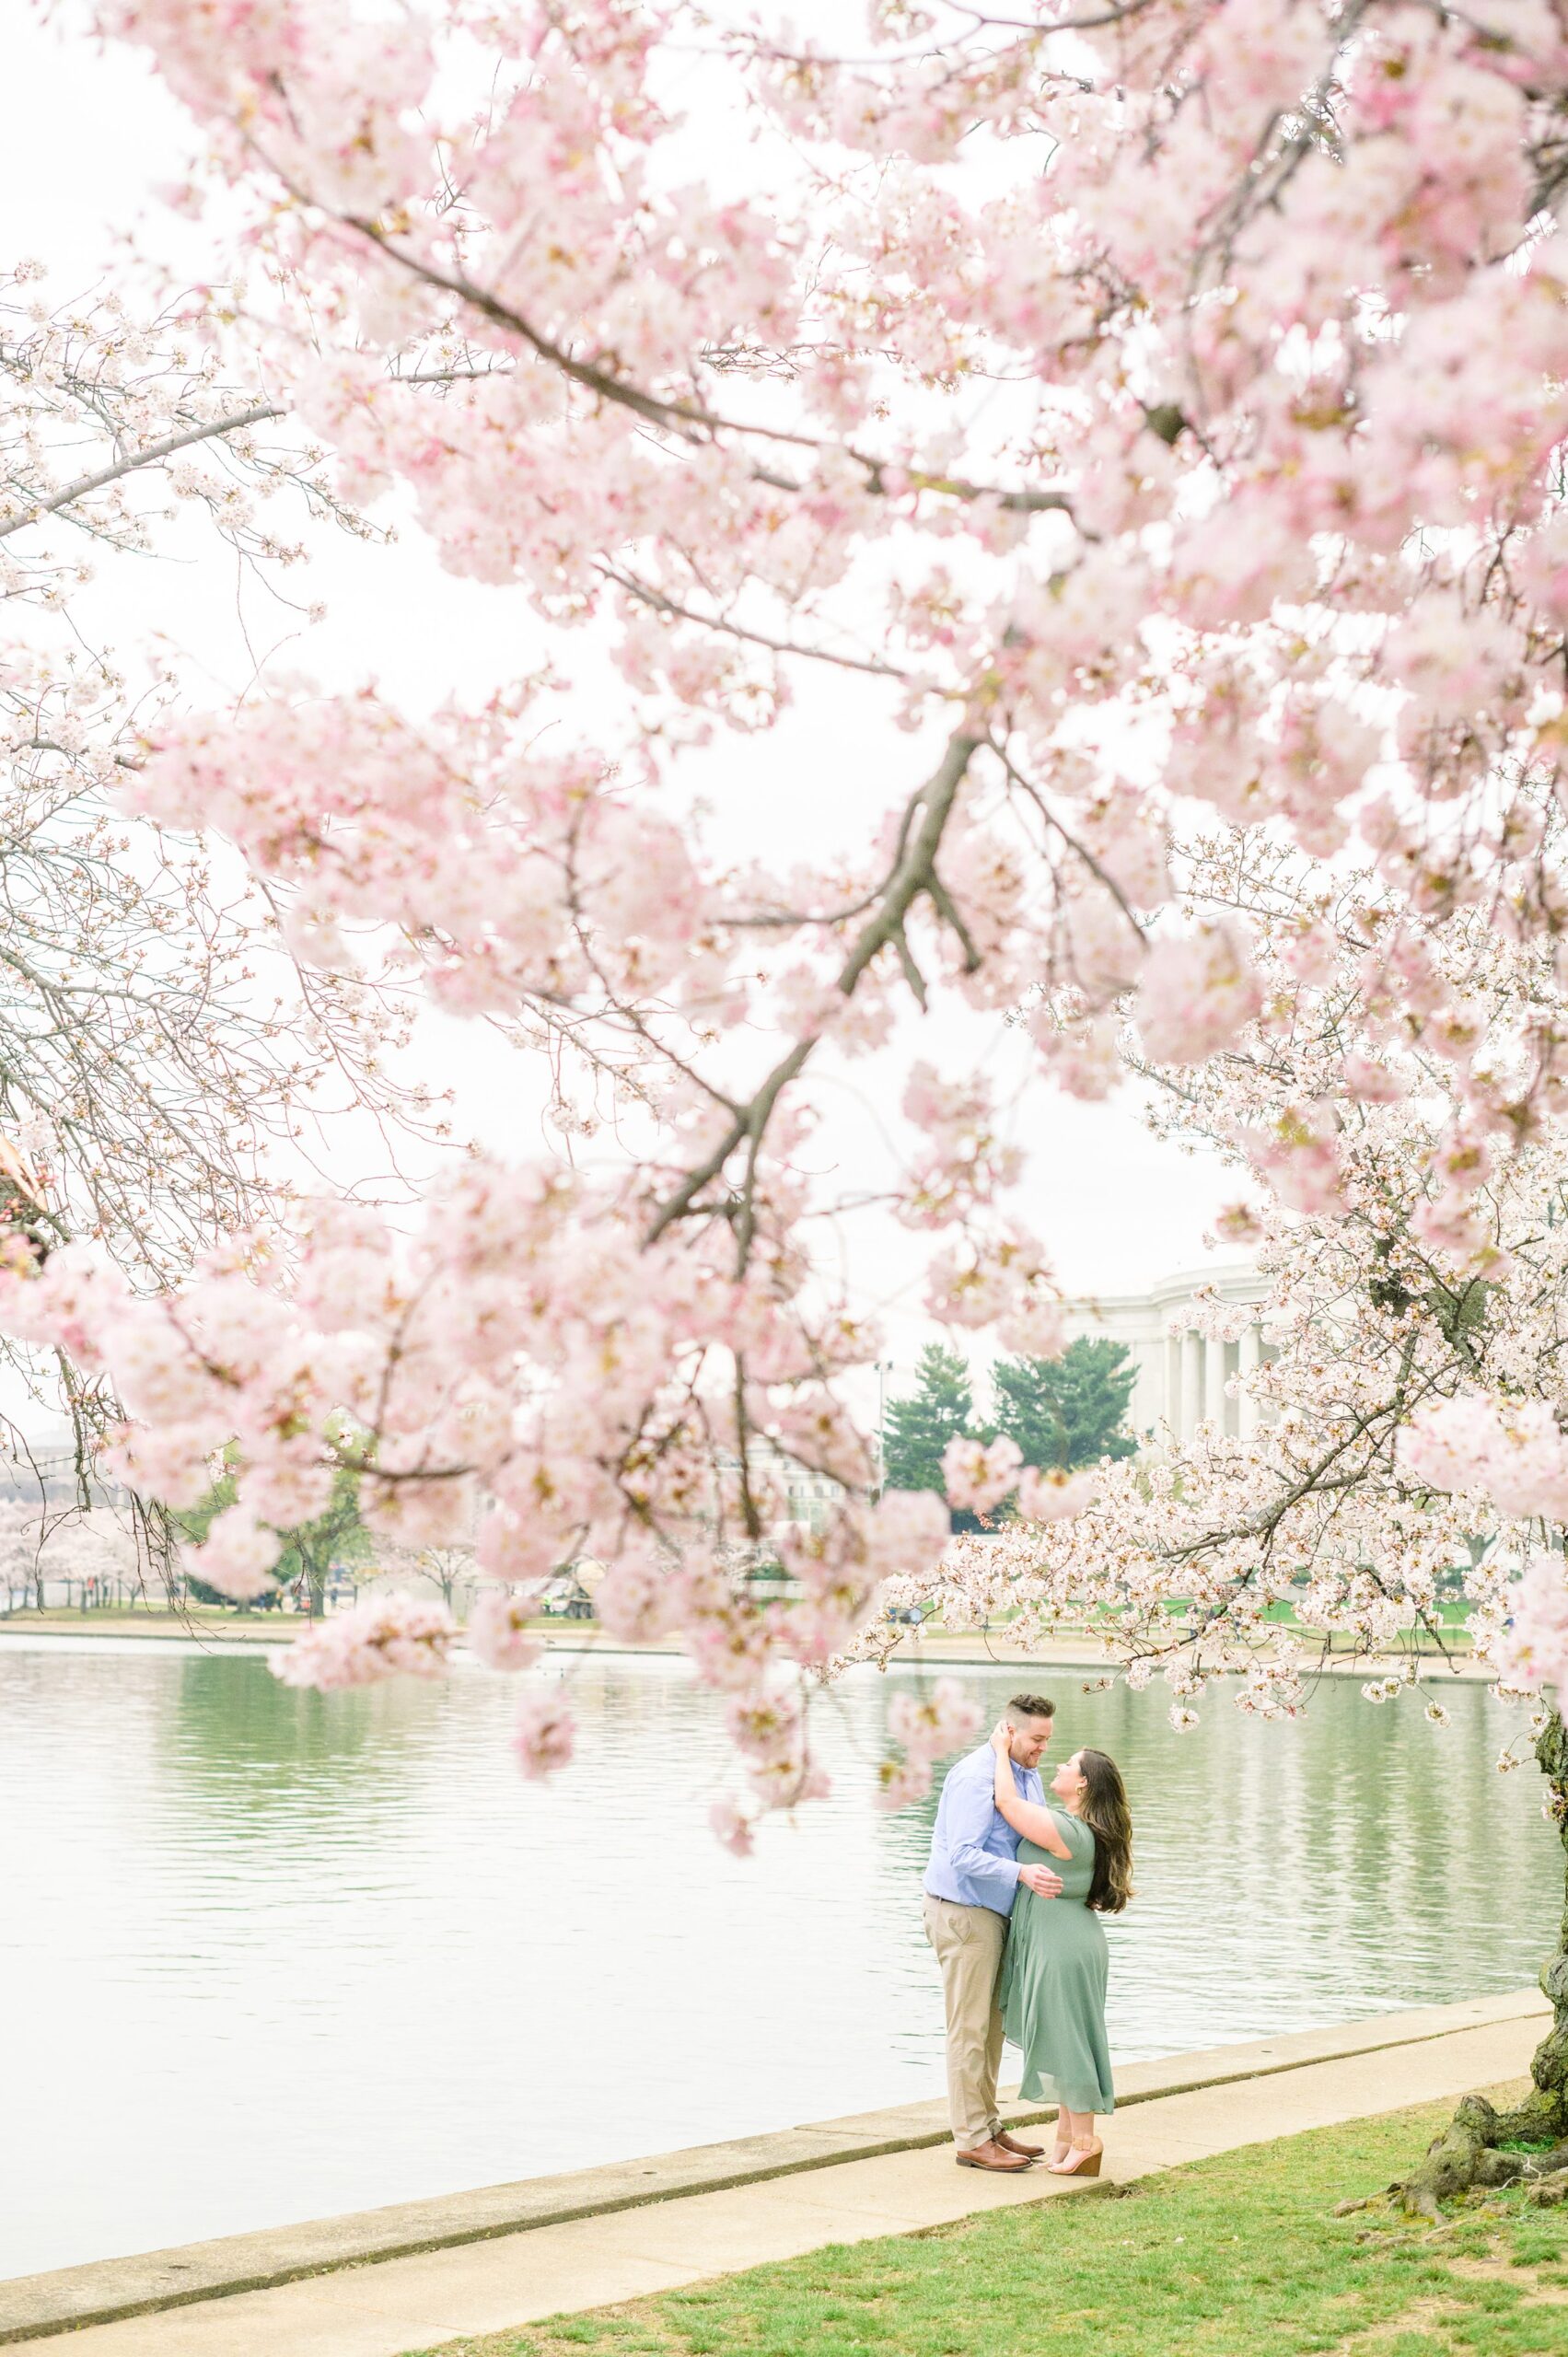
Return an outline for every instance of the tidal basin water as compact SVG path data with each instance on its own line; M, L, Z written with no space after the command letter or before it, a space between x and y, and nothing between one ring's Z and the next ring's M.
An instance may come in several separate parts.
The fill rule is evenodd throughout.
M718 1850L705 1818L726 1772L721 1706L675 1660L553 1655L581 1721L578 1761L549 1788L521 1782L507 1749L508 1682L467 1666L446 1684L323 1696L283 1689L253 1653L204 1654L157 1641L6 1638L0 1641L0 2013L5 2026L0 2273L8 2274L680 2146L939 2093L941 2003L919 1916L932 1806L883 1817L869 1798L889 1692L919 1672L857 1673L816 1705L834 1797L765 1830L749 1864ZM1522 1722L1476 1687L1444 1684L1451 1727L1428 1725L1418 1701L1371 1707L1350 1681L1325 1681L1301 1723L1260 1726L1212 1695L1196 1733L1173 1736L1160 1693L1085 1695L1083 1670L1032 1671L1061 1704L1055 1756L1089 1738L1121 1760L1136 1816L1138 1898L1111 1930L1111 2047L1124 2061L1527 1985L1538 1971L1562 1891L1562 1852L1541 1817L1534 1766L1500 1779L1494 1757ZM1018 1670L956 1672L998 1711Z

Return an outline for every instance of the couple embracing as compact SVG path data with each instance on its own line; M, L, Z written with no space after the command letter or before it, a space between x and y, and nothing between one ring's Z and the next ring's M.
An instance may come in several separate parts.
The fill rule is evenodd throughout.
M924 1929L941 1968L945 1994L949 2106L958 2164L1008 2174L1027 2169L1044 2153L1003 2131L997 2109L997 2078L1005 2037L1023 2051L1022 2099L1057 2103L1054 2173L1098 2176L1101 2152L1094 2119L1115 2108L1105 2022L1108 1950L1098 1915L1121 1911L1131 1895L1131 1820L1121 1774L1105 1753L1078 1749L1055 1771L1048 1802L1039 1767L1051 1739L1055 1705L1041 1695L1014 1696L989 1744L955 1763L944 1782L924 1885Z

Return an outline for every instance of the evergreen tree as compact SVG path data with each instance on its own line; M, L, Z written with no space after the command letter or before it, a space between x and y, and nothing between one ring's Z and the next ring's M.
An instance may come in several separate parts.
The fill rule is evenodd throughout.
M942 1454L951 1440L970 1434L973 1428L973 1399L968 1365L962 1354L937 1342L923 1347L917 1364L917 1387L913 1394L889 1403L884 1456L884 1482L888 1489L945 1492ZM972 1515L955 1515L955 1527L978 1527Z
M1057 1360L1000 1359L993 1369L996 1430L1016 1441L1028 1466L1071 1468L1132 1456L1136 1444L1124 1429L1124 1419L1136 1372L1124 1345L1103 1338L1079 1338Z

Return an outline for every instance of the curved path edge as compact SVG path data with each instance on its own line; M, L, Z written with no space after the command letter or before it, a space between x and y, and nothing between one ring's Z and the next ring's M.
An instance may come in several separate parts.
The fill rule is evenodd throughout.
M948 2136L945 2104L930 2101L720 2142L182 2246L0 2282L0 2344L28 2340L397 2258L944 2143ZM1115 2073L1119 2107L1132 2106L1423 2043L1460 2032L1545 2016L1550 2009L1533 1990L1390 2014L1127 2065ZM1008 2106L1006 2118L1014 2125L1054 2117L1051 2107Z

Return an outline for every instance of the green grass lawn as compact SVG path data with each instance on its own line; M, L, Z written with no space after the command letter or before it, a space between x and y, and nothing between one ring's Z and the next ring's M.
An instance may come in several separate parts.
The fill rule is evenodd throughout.
M1377 2189L1409 2166L1453 2109L1443 2104L1248 2149L1155 2176L1109 2197L1077 2197L992 2213L929 2233L842 2246L620 2306L441 2345L446 2357L1296 2357L1308 2351L1380 2357L1568 2357L1568 2211L1528 2210L1516 2196L1491 2196L1441 2230L1393 2224L1381 2212L1333 2217L1336 2202Z
M1460 1640L1460 1651L1469 1643L1464 1624L1473 1607L1465 1598L1440 1600L1431 1617L1444 1631L1446 1644ZM1286 1598L1274 1601L1264 1608L1263 1619L1281 1625L1298 1625L1293 1604ZM1423 1645L1435 1651L1434 1642L1423 1628L1421 1633ZM1405 1623L1407 1632L1413 1624L1413 1619ZM1314 1640L1320 1638L1320 1631L1313 1631ZM1342 1650L1346 1642L1341 1639L1340 1646Z

